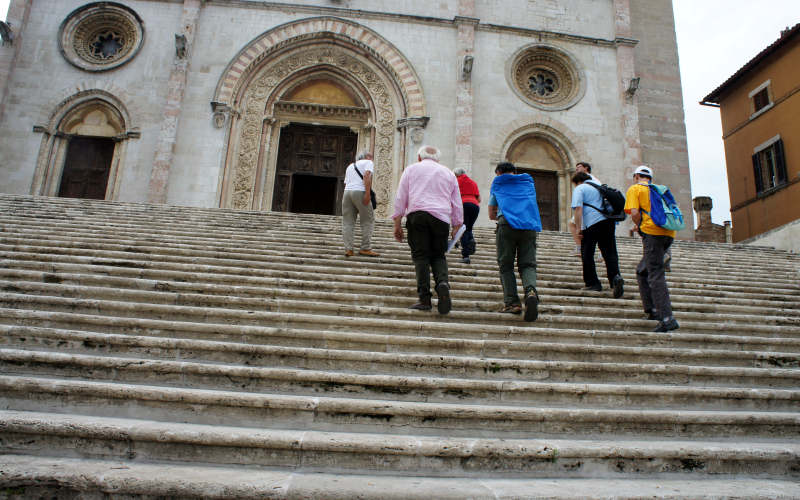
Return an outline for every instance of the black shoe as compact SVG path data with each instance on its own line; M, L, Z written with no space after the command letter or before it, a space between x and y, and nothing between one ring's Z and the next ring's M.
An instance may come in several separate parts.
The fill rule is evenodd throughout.
M613 280L612 285L614 298L619 298L623 296L624 292L624 287L623 289L624 282L623 278L618 274Z
M538 296L534 288L526 292L524 302L525 308L524 317L524 321L531 322L535 321L538 317L538 305L539 301Z
M470 258L468 257L463 257L462 260L462 262L466 264L470 264L471 262Z
M649 320L660 320L660 318L650 309L649 309L645 311L646 317Z
M438 298L437 305L437 309L440 314L448 314L451 309L451 303L450 292L448 283L444 282L440 282L436 287L436 291Z
M602 291L602 287L601 284L597 283L597 284L589 286L584 287L583 290L590 291L595 291L599 292Z
M652 332L666 332L678 329L679 325L677 321L673 318L667 320L661 320L658 325Z
M428 298L420 298L419 302L416 303L408 308L409 309L425 311L429 311L432 309L431 298L427 297Z

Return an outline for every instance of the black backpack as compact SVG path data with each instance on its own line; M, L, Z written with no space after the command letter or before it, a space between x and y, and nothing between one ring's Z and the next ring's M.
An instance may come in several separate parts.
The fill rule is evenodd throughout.
M585 181L599 191L603 199L602 209L587 203L583 203L602 213L607 218L616 221L622 221L626 219L626 215L624 211L625 201L625 196L617 189L609 186L605 184L599 185L589 181Z

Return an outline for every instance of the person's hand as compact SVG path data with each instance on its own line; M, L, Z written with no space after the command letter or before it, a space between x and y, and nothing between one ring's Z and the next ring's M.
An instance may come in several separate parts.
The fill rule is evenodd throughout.
M365 192L364 196L363 197L362 204L365 206L369 205L371 202L370 192Z
M394 237L397 241L402 243L404 238L404 235L402 227L398 224L396 224L394 228Z
M455 236L459 229L463 224L458 224L460 225L454 226L452 228L451 235L451 239L455 238Z

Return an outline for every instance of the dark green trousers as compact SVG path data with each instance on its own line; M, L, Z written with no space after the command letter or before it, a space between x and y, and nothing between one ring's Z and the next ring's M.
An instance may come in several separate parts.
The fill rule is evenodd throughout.
M448 269L445 254L447 247L449 232L449 224L424 211L418 211L407 214L406 219L407 238L415 268L418 295L422 300L431 297L430 276L432 270L436 286L441 282L448 282Z
M496 238L497 260L499 266L500 278L504 293L504 305L517 305L521 304L517 289L516 279L514 273L514 263L516 258L518 270L521 277L524 291L527 292L531 289L535 289L537 277L536 250L536 244L537 232L532 230L519 230L513 228L501 217L497 225Z

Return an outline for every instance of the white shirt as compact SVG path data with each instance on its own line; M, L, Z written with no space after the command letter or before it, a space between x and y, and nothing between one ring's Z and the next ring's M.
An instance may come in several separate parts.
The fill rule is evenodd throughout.
M366 191L363 180L355 170L354 165L357 166L362 176L367 174L366 172L374 172L374 165L372 160L364 159L358 160L355 164L351 164L347 167L344 180L345 186L344 191Z

